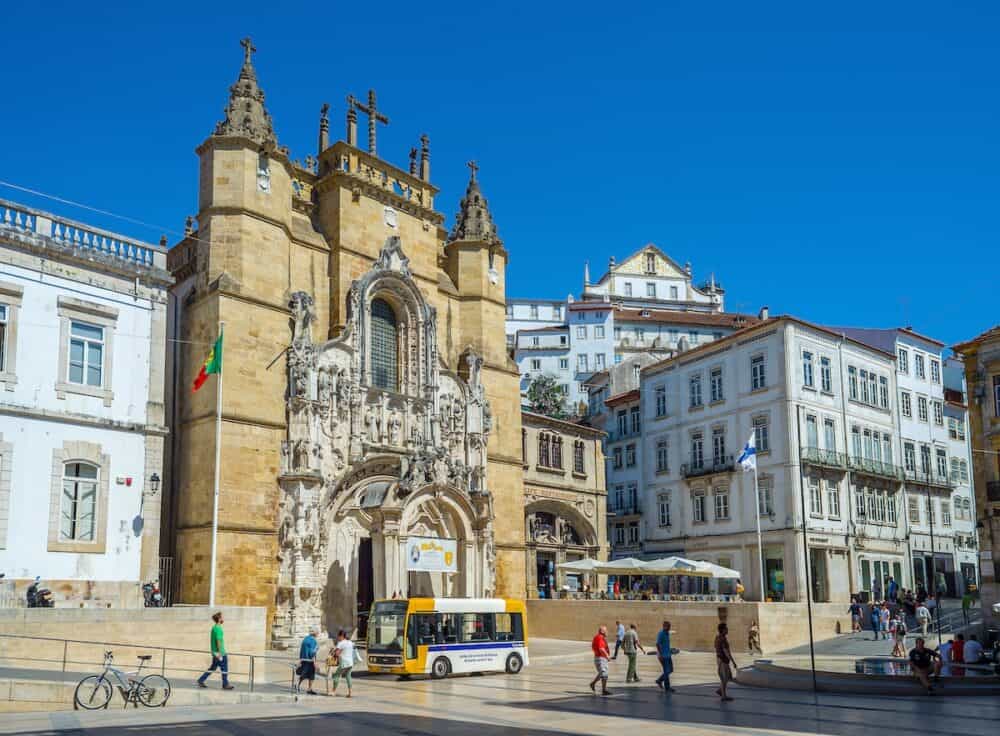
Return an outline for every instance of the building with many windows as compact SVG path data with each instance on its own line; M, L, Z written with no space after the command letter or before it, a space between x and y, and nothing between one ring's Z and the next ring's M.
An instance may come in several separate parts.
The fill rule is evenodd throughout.
M655 245L649 244L618 264L612 258L607 272L595 283L590 283L588 266L585 271L583 291L579 299L569 298L564 302L530 299L508 299L506 325L508 345L512 349L522 377L522 392L538 375L551 374L566 391L568 408L574 413L580 413L588 399L586 382L590 375L635 355L649 352L665 357L680 348L695 346L718 339L756 321L752 316L723 312L723 288L712 278L700 288L693 285L690 263L680 266Z
M985 617L991 616L993 605L1000 602L1000 587L996 572L1000 564L1000 324L968 341L953 346L956 356L963 361L968 395L968 429L971 448L972 472L976 497L977 530L981 569L980 597Z
M587 558L607 560L605 466L601 443L603 432L588 427L522 411L522 451L524 462L524 473L527 592L530 597L554 597L563 589L578 591L587 583L586 576L561 570L557 565Z
M0 568L22 588L38 575L54 593L58 605L142 606L141 582L159 578L160 492L164 436L164 364L167 290L172 280L166 269L166 249L0 199L0 409Z
M896 410L904 487L905 519L913 585L949 597L961 596L968 585L977 581L976 562L968 547L968 539L974 534L973 497L968 475L968 442L964 437L965 414L960 383L957 396L951 393L951 401L946 401L943 343L905 328L883 329L833 328L853 338L896 355L898 394Z

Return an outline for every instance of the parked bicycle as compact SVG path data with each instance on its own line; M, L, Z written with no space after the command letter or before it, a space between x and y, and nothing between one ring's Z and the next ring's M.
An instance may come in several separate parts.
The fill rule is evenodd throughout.
M124 709L130 704L142 703L146 707L164 707L171 693L171 686L166 678L158 674L149 674L143 677L142 668L151 659L151 655L138 655L139 667L136 672L125 672L112 666L114 652L106 651L104 657L104 671L99 675L89 675L79 682L74 693L74 702L77 707L89 710L107 708L117 687L124 700Z

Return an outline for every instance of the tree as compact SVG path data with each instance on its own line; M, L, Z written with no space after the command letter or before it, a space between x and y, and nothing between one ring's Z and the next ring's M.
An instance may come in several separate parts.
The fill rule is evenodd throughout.
M565 419L567 415L565 390L557 381L555 377L549 374L543 374L532 379L527 390L527 401L532 412L558 419Z

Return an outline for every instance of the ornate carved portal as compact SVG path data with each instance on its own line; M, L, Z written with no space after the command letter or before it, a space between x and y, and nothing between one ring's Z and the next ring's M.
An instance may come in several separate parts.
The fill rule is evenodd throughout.
M350 287L347 327L337 339L314 344L311 329L315 318L312 296L300 291L290 295L291 344L287 352L287 436L281 448L279 552L280 561L274 637L280 639L302 636L312 624L327 630L354 627L367 598L390 597L394 594L490 596L494 588L492 505L486 470L486 448L493 418L481 381L482 357L468 349L457 371L448 371L438 358L436 314L415 285L398 237L390 237L372 269ZM458 573L407 574L405 546L410 535L457 539ZM398 326L395 358L383 349L373 361L371 304L376 300L391 306ZM373 363L393 359L397 386L377 386Z

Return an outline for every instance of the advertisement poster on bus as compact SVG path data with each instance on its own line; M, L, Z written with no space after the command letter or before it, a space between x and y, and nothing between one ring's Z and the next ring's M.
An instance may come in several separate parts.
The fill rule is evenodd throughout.
M453 539L447 539L416 537L411 537L407 543L407 570L411 571L457 573L457 541Z

